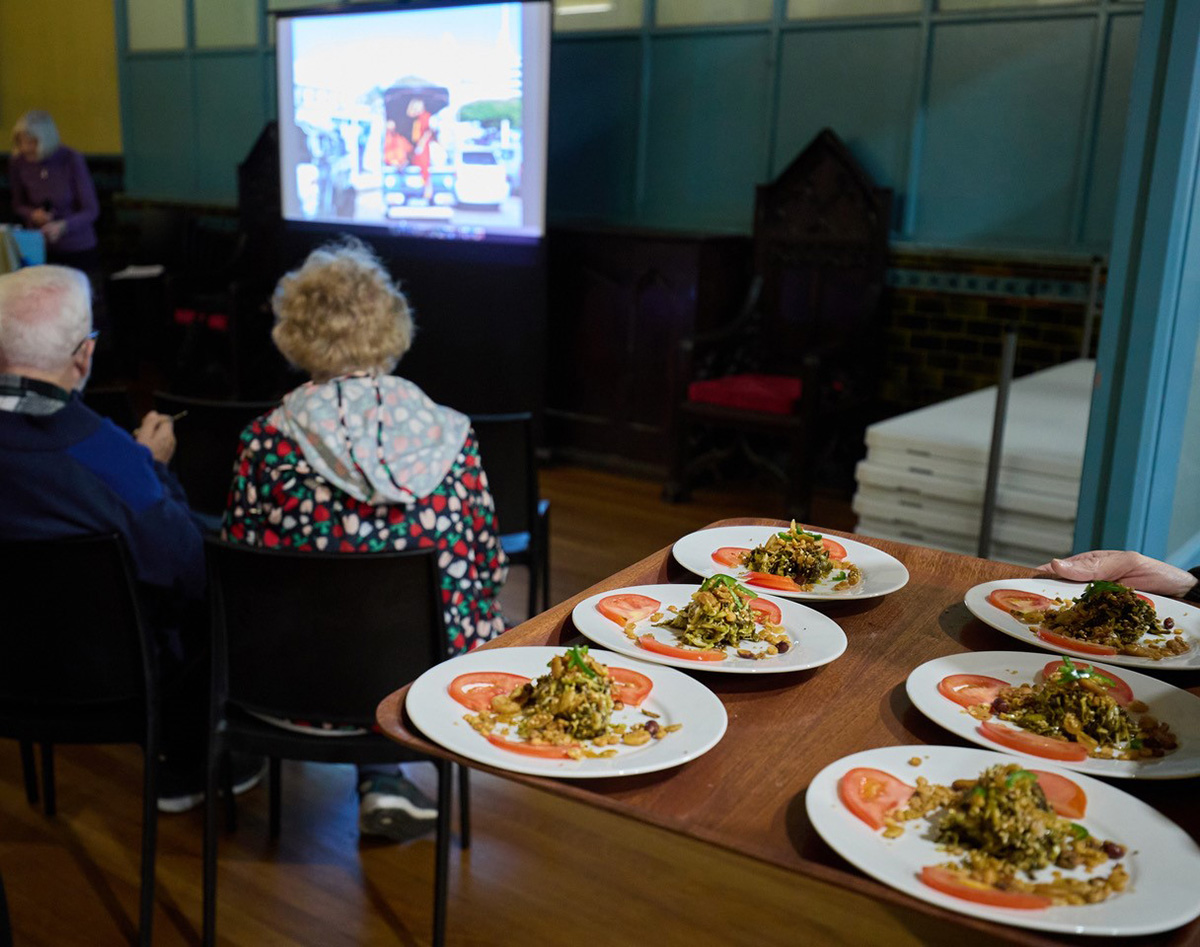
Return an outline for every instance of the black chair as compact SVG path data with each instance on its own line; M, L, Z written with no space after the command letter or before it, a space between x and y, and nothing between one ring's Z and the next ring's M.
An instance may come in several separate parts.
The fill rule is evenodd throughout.
M540 497L534 445L532 415L528 412L470 416L496 509L502 547L511 564L524 565L529 569L528 617L538 614L538 594L540 589L543 610L550 606L549 537L549 500Z
M7 897L5 891L2 877L0 877L0 947L13 947L12 933L7 901Z
M268 724L250 711L281 718L340 722L372 730L380 700L451 654L442 611L436 550L351 554L265 550L208 539L208 557L214 634L213 723L205 819L204 864L204 944L213 945L216 935L217 801L215 791L226 752L233 750L269 757L269 824L272 839L280 832L280 759L362 764L425 759L376 732L340 737L306 734ZM451 762L437 759L438 785L434 921L434 944L444 943L450 842ZM468 782L466 769L460 770L460 845L469 846ZM228 824L236 822L232 793L225 793Z
M216 401L155 392L154 397L155 411L175 416L186 410L188 415L176 422L177 447L171 465L188 496L189 504L211 530L218 528L227 500L240 434L249 422L273 408L278 402L254 402Z
M158 673L153 641L141 617L127 554L120 538L114 535L53 540L0 542L0 571L10 592L5 601L5 657L0 663L0 737L19 740L28 799L32 805L39 799L32 744L40 743L45 815L55 815L54 744L138 743L144 750L143 809L141 860L140 943L150 945L153 912L159 742ZM57 592L46 591L51 582Z

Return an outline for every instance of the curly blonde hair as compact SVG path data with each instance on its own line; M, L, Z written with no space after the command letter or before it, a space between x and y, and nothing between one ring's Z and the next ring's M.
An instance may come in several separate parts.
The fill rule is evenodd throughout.
M277 285L271 304L277 320L271 336L280 353L292 364L319 381L356 371L390 372L409 349L415 329L408 301L373 251L356 238L347 238L312 251L301 267L284 275Z

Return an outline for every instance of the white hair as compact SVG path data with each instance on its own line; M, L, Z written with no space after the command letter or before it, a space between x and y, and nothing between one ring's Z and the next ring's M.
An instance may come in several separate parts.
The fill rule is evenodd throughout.
M91 329L91 290L87 277L80 271L63 266L42 265L28 267L0 276L0 371L15 367L30 368L45 372L57 372L69 363L74 353Z
M40 161L46 159L60 147L61 141L56 125L51 115L46 111L35 109L26 112L19 118L14 126L12 134L14 142L18 134L24 133L35 139L38 143L36 158Z

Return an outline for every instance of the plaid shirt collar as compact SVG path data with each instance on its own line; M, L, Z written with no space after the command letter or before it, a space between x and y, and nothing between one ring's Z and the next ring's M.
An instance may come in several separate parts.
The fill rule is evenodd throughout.
M70 399L70 392L48 382L16 375L0 374L0 410L20 414L43 416L52 414L62 409Z

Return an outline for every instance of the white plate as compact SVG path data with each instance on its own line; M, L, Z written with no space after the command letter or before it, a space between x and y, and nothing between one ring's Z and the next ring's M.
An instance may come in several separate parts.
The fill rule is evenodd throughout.
M578 603L571 614L579 632L603 647L644 661L697 671L752 674L777 673L807 669L826 664L838 658L847 648L847 639L841 628L827 616L798 603L762 596L780 607L784 629L793 641L788 651L771 658L757 659L739 657L734 648L726 648L727 659L717 661L690 660L644 650L625 635L623 629L598 611L595 604L607 596L624 593L644 595L660 601L663 611L671 604L681 608L688 603L699 586L678 584L666 584L630 587L597 594ZM649 618L636 623L636 634L650 634L667 644L678 644L678 639L670 629L654 628Z
M1039 594L1051 598L1073 599L1082 594L1087 584L1048 579L1024 579L1014 578L983 583L972 588L965 594L964 603L974 616L996 629L1029 645L1059 654L1066 653L1069 649L1042 640L1036 636L1036 626L1022 624L1006 611L989 603L986 596L998 589L1012 589ZM1140 592L1155 605L1159 620L1172 617L1191 647L1182 654L1157 660L1143 657L1124 655L1091 655L1069 648L1071 656L1097 660L1111 665L1158 670L1200 670L1200 611L1194 606L1166 597Z
M909 573L903 564L883 551L863 543L833 535L829 537L838 542L846 549L848 561L860 568L863 579L854 587L841 591L832 590L835 583L827 581L816 584L810 592L792 592L748 586L760 592L765 591L773 596L808 601L840 600L877 597L896 591L908 583ZM748 570L728 568L713 561L712 553L721 547L730 546L753 548L763 543L772 535L781 531L781 527L759 526L733 526L711 528L690 533L677 541L672 550L675 559L687 569L703 577L719 574L729 574L740 579Z
M963 707L938 692L938 682L951 674L970 674L990 676L1016 685L1040 680L1039 673L1052 657L1024 652L970 652L931 660L912 671L905 687L914 705L931 720L961 737L988 749L1009 753L1042 763L1047 759L1002 747L978 733L979 722ZM1132 688L1135 699L1145 702L1154 717L1169 724L1179 743L1177 749L1163 757L1142 762L1089 758L1079 762L1053 760L1055 765L1098 776L1116 778L1169 779L1200 776L1200 699L1187 691L1137 672L1122 670L1118 676ZM1113 669L1089 660L1101 672L1117 674ZM997 719L998 724L1016 729L1015 725Z
M922 867L952 860L921 830L924 820L910 822L901 838L887 839L852 814L838 798L838 782L845 773L859 766L880 769L912 785L920 774L935 783L948 784L959 778L973 778L992 765L1023 760L979 749L919 745L887 747L851 754L824 768L811 782L806 792L806 812L817 831L832 848L866 874L904 893L946 909L992 921L1057 933L1117 936L1155 933L1174 929L1200 915L1195 878L1200 877L1200 849L1185 831L1142 801L1098 780L1041 762L1037 768L1068 777L1085 791L1088 801L1086 815L1080 821L1093 835L1125 845L1129 852L1123 860L1131 880L1126 890L1098 904L1029 910L995 907L946 895L925 885L917 876ZM909 759L920 758L920 766L910 766ZM1049 878L1052 868L1038 874ZM1101 870L1111 870L1111 862Z
M449 696L448 685L460 674L483 671L499 671L535 678L546 673L552 656L566 652L566 647L513 647L477 651L442 662L422 674L411 686L404 704L414 724L430 739L455 753L496 768L520 773L561 778L595 778L624 776L652 772L680 765L705 753L719 741L726 729L727 717L723 704L712 691L691 677L669 668L653 667L611 653L593 650L590 655L605 665L633 669L650 677L655 687L641 706L659 715L658 722L663 726L682 723L682 729L642 746L618 746L614 757L576 760L543 759L521 755L492 745L462 718L472 712ZM631 723L647 721L638 708L627 708L613 713L613 721Z

